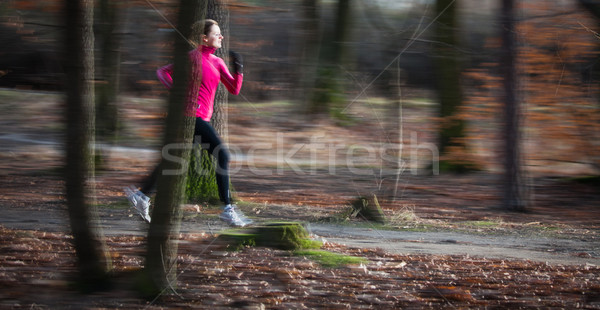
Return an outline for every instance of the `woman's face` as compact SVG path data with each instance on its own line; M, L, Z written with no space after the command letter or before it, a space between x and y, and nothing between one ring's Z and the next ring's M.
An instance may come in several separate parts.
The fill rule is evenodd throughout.
M223 37L221 34L220 27L217 25L212 25L208 35L204 35L203 41L204 45L211 47L217 48L217 49L222 47L222 41Z

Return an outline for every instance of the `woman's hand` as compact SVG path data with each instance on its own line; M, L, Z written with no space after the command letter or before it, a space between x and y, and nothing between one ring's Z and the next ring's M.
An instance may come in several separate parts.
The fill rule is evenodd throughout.
M239 53L230 50L229 52L231 60L231 64L234 70L234 73L242 74L243 72L243 61L242 57Z

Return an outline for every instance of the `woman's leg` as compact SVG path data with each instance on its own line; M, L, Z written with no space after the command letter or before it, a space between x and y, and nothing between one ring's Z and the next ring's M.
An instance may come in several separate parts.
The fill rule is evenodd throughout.
M159 174L161 170L160 168L160 164L157 164L152 173L148 176L142 181L142 185L140 191L146 195L148 195L152 192L154 191Z
M195 136L199 136L198 143L200 143L203 149L206 149L217 161L216 178L220 199L225 205L231 204L231 201L229 187L229 178L228 167L230 155L226 147L221 140L214 128L207 122L200 118L196 118L195 132Z

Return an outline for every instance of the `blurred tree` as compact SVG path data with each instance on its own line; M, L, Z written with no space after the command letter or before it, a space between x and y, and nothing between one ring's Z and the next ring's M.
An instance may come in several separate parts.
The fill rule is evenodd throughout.
M579 0L579 3L589 12L596 18L596 27L598 27L600 18L600 0ZM591 164L596 168L596 174L600 173L600 162L599 157L596 151L597 147L596 148L592 143L586 152L591 159L592 159ZM600 66L596 59L592 65L590 65L590 75L592 80L597 84L600 80ZM600 41L600 34L597 32L593 32L597 40L596 46L598 46ZM586 127L579 130L582 132L589 132L589 126L584 126ZM593 134L586 133L586 136L590 137L595 140ZM596 98L597 104L600 108L600 98ZM596 52L597 51L600 50L600 47L596 47Z
M503 121L504 131L504 178L503 183L504 189L503 202L504 208L514 211L525 211L529 200L522 163L521 152L521 112L519 99L517 95L516 44L516 36L514 0L502 0L502 5L500 19L501 36L502 40L500 61L499 65L502 78L502 86L504 102L504 117Z
M347 51L347 42L350 32L351 4L351 0L337 0L336 18L333 39L323 35L320 46L321 46L316 79L310 102L307 110L309 114L329 114L335 117L343 117L342 113L344 100L344 86L340 78L340 74L343 65L346 61Z
M191 156L190 166L188 170L188 177L186 185L186 196L188 200L200 202L218 203L220 200L215 176L216 164L212 156L207 151L202 149L199 144L195 144ZM220 0L207 0L206 17L217 21L224 36L222 47L215 52L215 55L224 59L227 56L229 48L228 36L229 26L229 14L227 10ZM220 83L214 99L214 109L211 124L216 131L226 142L227 136L227 115L228 93L225 87ZM199 16L196 20L201 20L204 18Z
M598 26L598 20L600 20L600 0L578 0L579 4L583 7L595 17ZM591 78L596 80L596 81L600 80L600 66L596 62L591 68ZM600 35L597 33L595 33L596 37L600 40ZM600 171L600 166L596 168Z
M463 92L461 84L461 74L462 70L460 48L460 43L458 37L457 0L436 0L436 14L437 18L435 30L435 42L434 49L437 91L440 105L439 115L441 122L438 134L438 147L440 158L440 171L464 172L474 169L474 163L468 161L466 146L464 142L465 134L465 121L457 116L463 100Z
M174 240L178 238L181 215L180 204L184 195L188 166L186 161L181 162L168 160L164 155L160 165L162 173L158 179L155 206L152 213L152 221L148 234L148 246L146 259L145 280L145 293L149 297L170 290L175 291L177 276L177 244ZM198 16L203 16L206 9L206 1L200 0L181 0L179 4L178 23L178 30L175 34L173 79L174 83L170 92L163 151L169 149L169 155L179 159L190 158L190 150L188 146L193 137L194 118L185 115L188 107L188 98L195 98L200 81L196 79L189 80L190 75L189 42L191 27Z
M300 35L299 39L300 43L298 47L300 63L298 75L300 77L297 89L297 93L296 97L300 99L301 110L307 111L306 107L310 105L312 99L310 95L315 84L317 66L319 53L320 41L319 13L317 0L303 0L301 3L301 13L300 24L298 28Z
M113 141L117 131L118 121L118 114L117 99L119 79L120 57L120 50L119 52L120 40L116 33L118 22L118 10L117 2L113 0L98 0L98 13L96 17L96 27L100 43L100 56L98 60L100 64L96 77L97 84L96 89L96 119L97 137L107 142Z
M64 54L64 66L66 82L66 158L64 173L66 185L66 198L71 229L73 236L82 286L86 290L94 290L104 288L108 283L108 273L111 267L110 256L106 249L99 223L94 201L95 190L94 185L94 147L94 106L93 78L94 74L93 31L93 0L64 0L65 23Z
M96 27L100 43L100 56L98 60L100 64L95 80L97 81L96 88L96 130L97 138L105 143L114 143L118 128L118 113L117 96L119 88L120 56L120 41L116 32L118 23L118 10L117 2L113 0L99 0ZM103 154L96 154L97 158L96 163L102 166L105 162Z
M600 18L600 1L596 0L578 0L579 3L597 18Z

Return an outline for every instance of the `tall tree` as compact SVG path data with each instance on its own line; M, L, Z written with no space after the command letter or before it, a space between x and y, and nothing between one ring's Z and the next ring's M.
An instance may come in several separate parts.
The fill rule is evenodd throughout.
M301 3L301 21L297 28L300 35L298 39L300 43L298 47L300 63L298 74L300 77L297 89L298 89L296 97L301 99L299 103L303 108L310 103L310 97L305 94L310 94L312 89L315 85L316 73L319 55L320 39L319 14L317 0L303 0Z
M103 236L99 226L98 217L94 201L94 120L94 92L92 83L94 76L94 51L93 18L93 0L65 0L64 4L65 38L63 66L65 70L66 80L65 86L66 96L66 159L65 168L66 198L71 229L73 236L81 280L84 288L91 290L99 289L108 283L107 275L110 269L110 257L103 242Z
M462 105L463 95L461 84L461 67L460 42L458 34L457 5L457 0L436 0L436 11L438 18L435 25L435 39L436 43L434 49L435 59L436 81L440 106L439 115L441 120L441 124L438 135L438 149L441 161L440 169L460 172L466 170L466 164L462 155L448 154L453 152L465 154L464 138L465 122L457 116L459 107Z
M195 201L203 201L213 203L219 203L219 198L218 188L215 175L216 164L212 156L206 150L202 150L199 144L196 144L191 155L191 159L186 188L186 195L187 199ZM207 0L206 17L217 21L224 36L222 47L215 52L215 55L224 59L227 55L229 50L228 34L229 26L229 14L227 8L222 4L220 0ZM215 95L213 115L211 119L211 124L220 136L226 141L227 137L227 116L228 92L224 86L220 84ZM204 19L200 16L199 20Z
M95 67L97 67L95 79L97 81L95 89L96 99L96 137L100 142L112 144L115 140L117 133L119 122L117 100L119 85L120 53L119 49L120 41L116 33L118 22L118 8L115 0L99 0L98 3L96 26L97 33L99 37L100 46L99 50L100 56L98 60L100 65ZM103 169L108 156L101 153L102 149L96 156L97 169Z
M502 5L500 19L500 24L502 43L500 61L500 68L503 81L503 87L504 119L503 123L504 129L504 178L503 182L504 190L503 205L505 209L516 211L525 211L528 201L528 194L521 159L521 146L520 124L521 120L520 105L517 93L516 47L515 16L514 0L502 0Z
M600 21L600 0L579 0L579 4L589 12L596 18L597 22ZM596 80L596 81L600 79L600 65L596 64L592 66L591 70L592 70L591 74L592 78ZM600 38L596 33L596 35L599 40Z
M578 0L579 4L582 6L595 16L595 17L600 18L600 1L596 0Z
M229 12L221 0L207 0L206 17L217 21L221 30L225 35L222 44L222 48L215 50L215 55L225 60L229 51ZM227 133L227 118L228 92L223 84L219 84L215 97L213 115L211 119L211 124L216 131L226 139Z
M192 26L199 12L205 12L206 6L206 1L200 0L180 0L174 51L173 86L170 93L164 140L163 155L160 165L161 173L157 183L157 190L150 228L148 234L148 247L146 261L146 274L149 278L151 294L163 293L167 290L174 290L176 285L176 264L177 244L175 240L179 234L181 215L180 204L183 198L185 181L187 176L188 162L193 134L194 117L186 116L186 110L192 108L188 100L194 100L199 84L198 79L189 79L191 74L191 67L189 59L189 38Z
M308 113L313 114L320 114L324 113L331 114L335 116L341 116L342 109L341 105L344 101L344 87L340 77L341 68L346 61L347 51L347 42L350 34L351 4L351 0L338 0L336 8L335 21L333 33L333 37L322 36L321 47L317 75L314 88L308 108Z
M98 0L97 32L99 35L100 49L99 47L100 56L98 60L100 64L97 71L96 78L99 82L96 87L97 112L96 116L97 136L101 139L107 141L112 141L116 134L118 123L118 118L117 97L119 80L120 54L119 48L120 42L116 32L119 19L118 14L118 5L115 0Z

